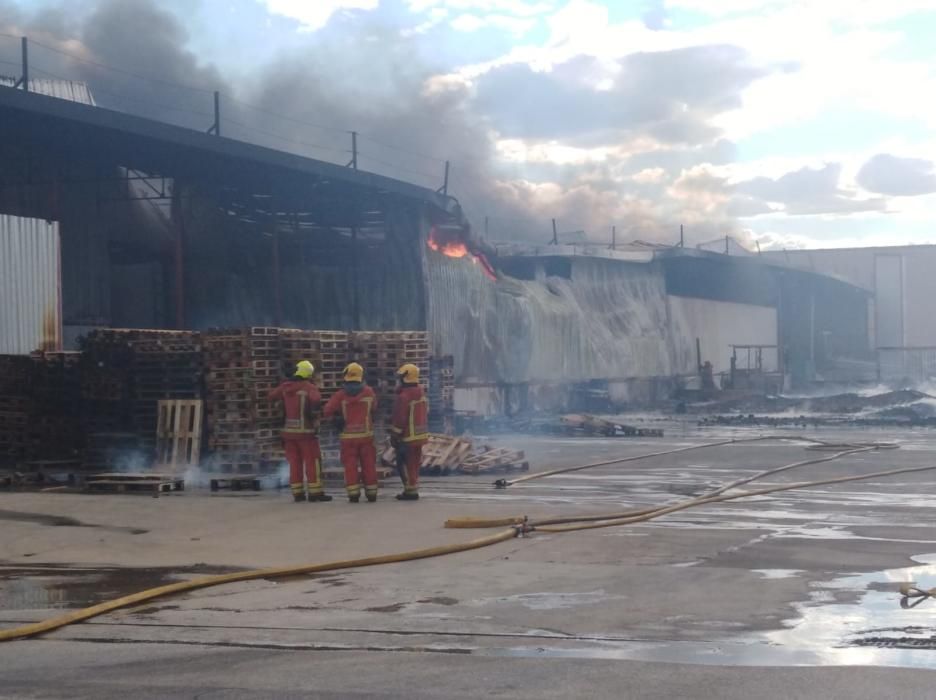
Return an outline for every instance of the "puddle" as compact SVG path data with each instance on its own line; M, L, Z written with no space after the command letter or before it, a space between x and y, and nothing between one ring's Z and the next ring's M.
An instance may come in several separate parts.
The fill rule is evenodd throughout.
M778 580L798 577L804 571L795 569L753 569L752 571L761 575L763 579L772 580Z
M49 566L17 567L0 566L0 610L68 609L85 607L118 597L157 586L202 575L231 572L238 570L222 567L198 566L175 568L142 568L138 569L116 568L75 568L60 566Z
M603 589L590 592L562 593L544 592L513 595L495 598L479 599L469 601L468 604L474 606L481 606L493 603L497 604L516 603L532 610L551 610L566 609L582 605L605 604L621 596L608 596Z
M784 629L709 642L603 642L591 645L572 645L546 648L525 646L503 649L479 649L475 653L486 655L537 658L589 658L728 665L863 665L936 668L936 599L922 598L919 608L901 607L900 583L912 581L925 590L936 586L936 554L912 557L920 565L871 573L851 575L814 585L810 601L796 605L798 616L787 622ZM758 570L766 578L786 578L801 573L794 570Z
M936 668L936 598L919 599L919 607L902 607L899 585L912 580L922 589L936 588L936 554L912 557L919 565L871 573L850 575L813 585L809 602L796 604L797 616L786 623L783 629L706 641L649 641L633 639L555 637L549 640L549 646L473 647L470 653L485 656L532 658L565 658L627 660L714 665L769 666L871 665L876 666ZM590 601L601 592L580 594L536 594L495 599L499 602L516 600L522 603L563 607ZM803 572L797 570L765 569L756 571L766 579L791 578Z

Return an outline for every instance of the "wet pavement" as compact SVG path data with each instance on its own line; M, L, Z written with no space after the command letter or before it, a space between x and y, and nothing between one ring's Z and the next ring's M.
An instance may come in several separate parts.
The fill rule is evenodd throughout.
M902 681L918 678L906 669L936 669L936 599L901 599L899 584L912 581L925 590L936 586L936 471L775 494L688 510L652 522L581 533L534 535L452 557L275 581L262 580L233 584L149 603L54 632L41 640L0 645L0 672L44 688L23 655L37 648L72 655L77 647L104 649L166 646L207 652L290 653L338 658L348 654L423 676L427 659L458 656L497 672L538 659L560 664L589 684L585 663L649 671L642 663L715 667L730 678L729 667L873 666L886 668ZM489 477L427 478L420 504L400 504L385 498L375 505L290 505L286 495L268 491L248 500L191 491L166 499L42 494L0 494L0 527L12 536L0 543L0 625L9 626L157 585L207 573L370 555L471 539L481 533L440 529L446 517L592 513L674 503L752 473L809 458L801 443L738 444L558 476L494 490ZM687 422L669 425L663 439L607 439L500 436L491 442L523 448L535 470L650 452L759 433L743 429L699 430ZM825 441L894 440L902 449L858 454L770 477L751 486L767 486L936 463L936 431L811 431ZM806 689L801 697L833 697ZM132 661L129 674L143 673Z

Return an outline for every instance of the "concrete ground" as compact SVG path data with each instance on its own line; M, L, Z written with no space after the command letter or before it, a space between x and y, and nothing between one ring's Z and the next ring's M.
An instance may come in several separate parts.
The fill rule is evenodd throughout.
M689 510L645 524L565 534L539 534L452 556L371 568L231 584L142 604L30 640L0 644L0 697L173 698L177 697L588 698L841 698L929 696L936 659L931 600L900 603L899 582L913 580L925 588L936 586L936 475L935 471L783 493ZM442 522L451 517L593 513L675 502L754 472L816 456L800 444L774 442L732 445L588 470L493 490L490 477L427 478L420 503L399 503L390 498L394 484L377 504L349 504L338 496L332 504L293 504L287 493L210 493L200 489L163 497L0 492L0 626L10 627L181 578L248 568L295 565L394 552L474 539L488 531L443 529ZM664 439L569 439L517 436L494 441L523 448L537 470L757 434L752 431L705 431L669 426ZM763 486L936 463L936 432L812 432L827 440L895 440L902 449L855 455L768 478Z

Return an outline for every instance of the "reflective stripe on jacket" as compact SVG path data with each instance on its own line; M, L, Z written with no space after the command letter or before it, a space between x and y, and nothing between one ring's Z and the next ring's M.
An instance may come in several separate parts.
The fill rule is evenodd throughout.
M377 397L373 390L365 385L358 394L352 396L342 389L335 393L329 400L325 407L324 413L326 418L334 416L340 411L344 424L343 431L339 434L340 439L347 440L373 438L374 434L373 423L373 417L377 407Z
M288 380L269 392L268 397L271 400L279 399L283 401L285 416L285 424L282 432L287 434L312 435L316 434L316 416L321 400L321 395L316 385L307 380Z
M421 386L413 386L405 385L399 389L395 399L392 421L392 431L400 436L404 443L425 443L428 439L428 402Z

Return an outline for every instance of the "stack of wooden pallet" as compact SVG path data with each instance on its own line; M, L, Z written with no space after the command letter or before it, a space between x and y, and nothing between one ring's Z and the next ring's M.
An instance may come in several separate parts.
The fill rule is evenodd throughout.
M151 460L151 455L145 447L142 439L133 432L99 432L86 435L82 459L82 471L97 470L121 470L146 468Z
M129 341L131 349L132 413L134 431L148 444L153 444L156 433L159 401L176 399L199 400L203 395L202 380L203 365L200 333L188 331L166 331L147 337Z
M452 419L454 415L454 359L452 355L436 358L429 358L429 369L428 395L430 406L430 429L436 432L450 432L452 427Z
M339 331L309 331L308 335L318 343L319 351L319 361L315 363L316 371L315 379L322 396L322 407L342 385L344 368L351 360L349 349L350 337L348 333ZM320 445L329 460L337 459L338 443L337 432L331 422L322 422L319 428Z
M125 431L132 429L130 406L130 387L132 352L128 341L142 337L144 331L113 329L96 329L80 339L81 358L78 367L82 408L82 430L87 434Z
M416 365L420 370L422 383L425 388L429 380L429 350L427 333L419 331L357 332L352 335L350 342L350 353L353 360L362 364L365 370L365 379L378 395L378 414L376 418L378 439L382 439L389 424L395 396L398 369L404 364L410 363Z
M209 446L214 453L216 467L224 472L265 473L278 468L281 454L275 415L266 394L279 381L281 348L279 328L254 327L245 329L204 332L203 339L206 379L206 407Z
M74 458L82 444L80 421L82 413L80 379L78 373L80 354L76 352L36 352L31 355L31 366L30 392L32 399L32 411L29 419L27 437L34 445L29 457L49 460Z
M26 457L32 446L27 433L27 428L33 405L30 390L32 363L28 357L9 355L0 355L0 459L14 460Z

